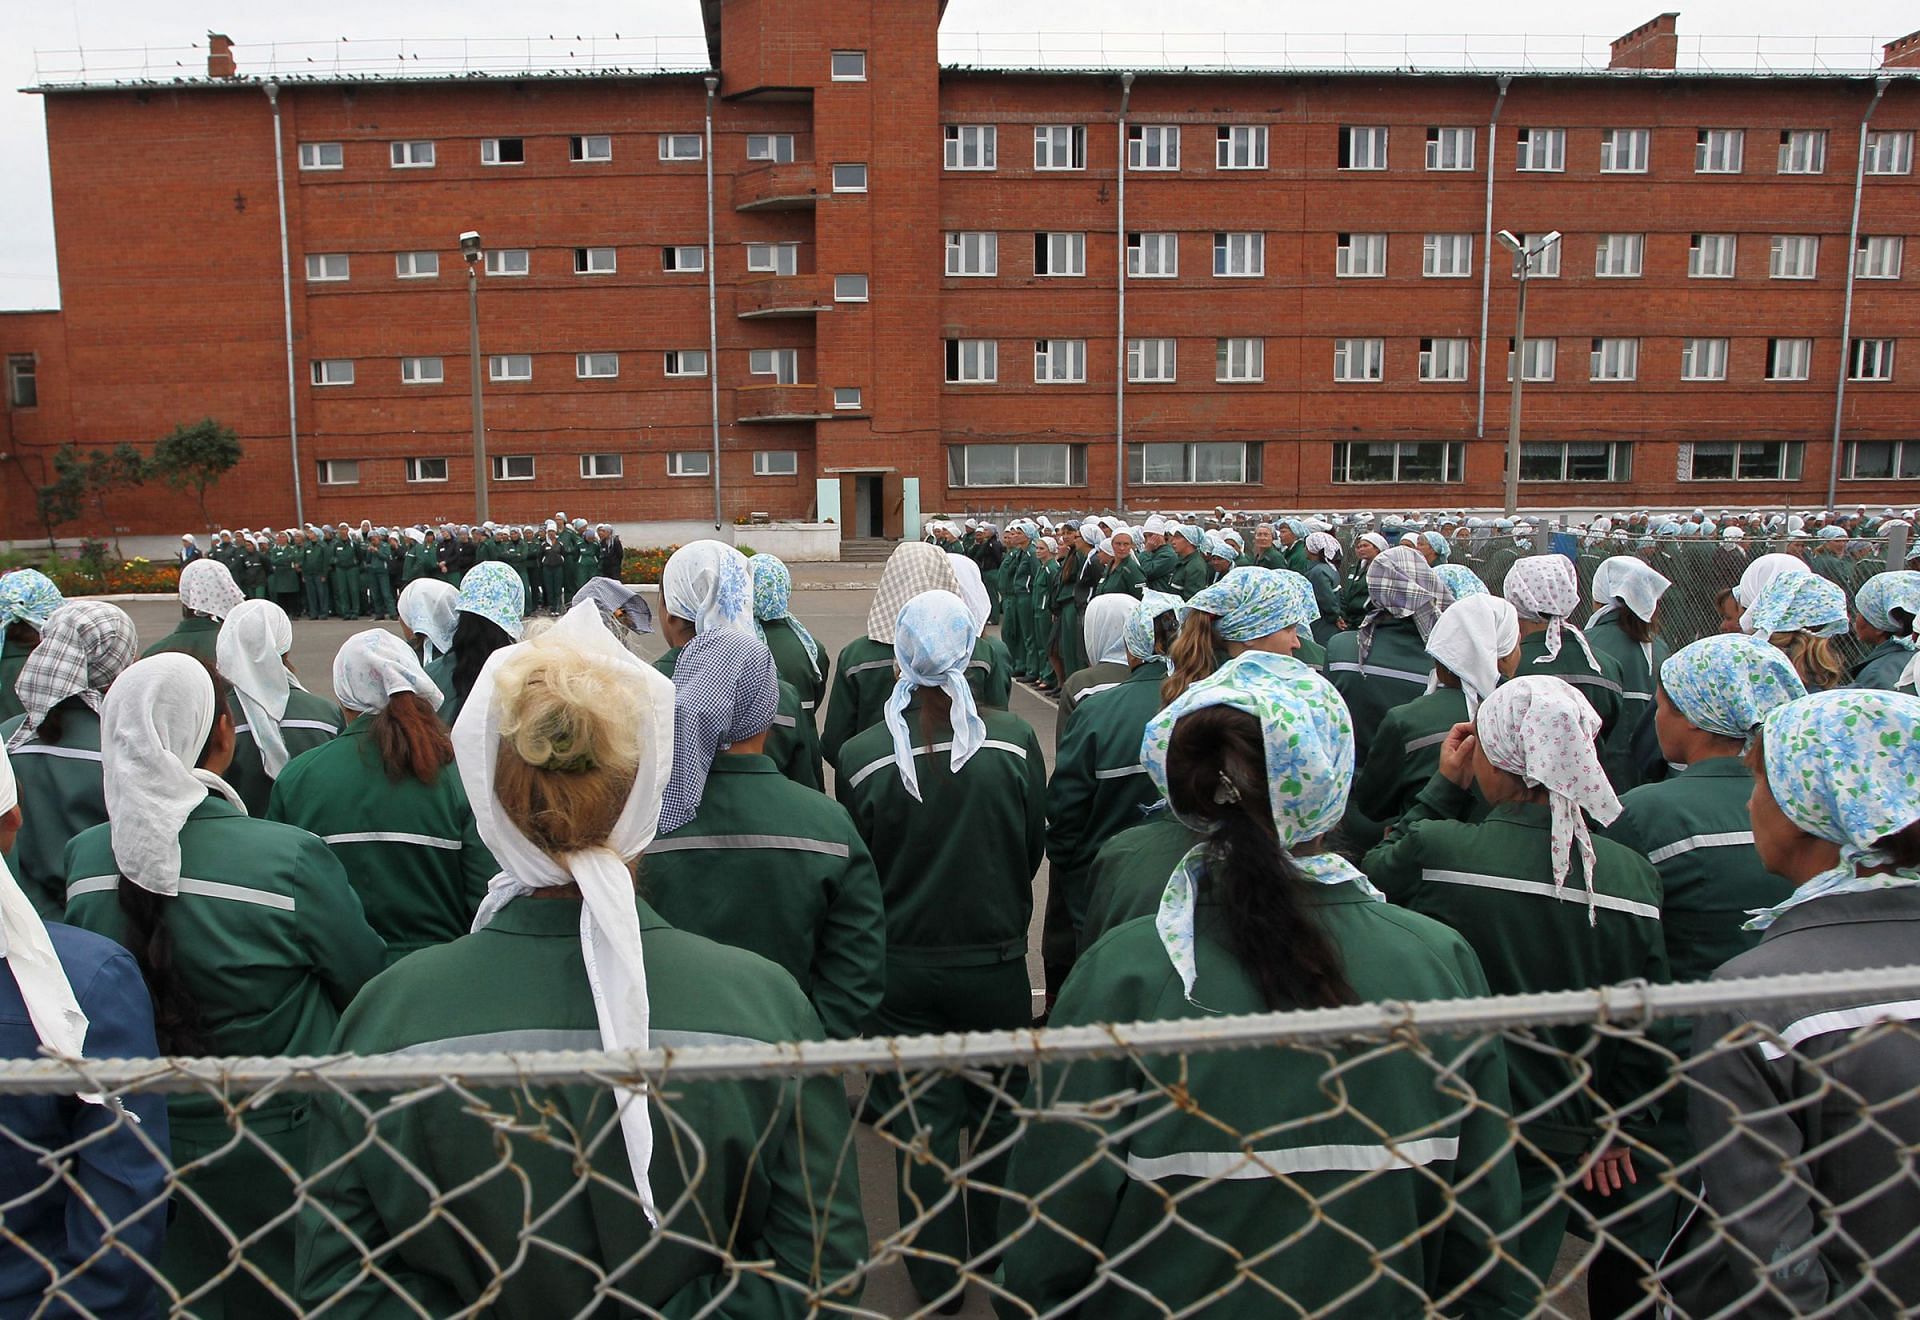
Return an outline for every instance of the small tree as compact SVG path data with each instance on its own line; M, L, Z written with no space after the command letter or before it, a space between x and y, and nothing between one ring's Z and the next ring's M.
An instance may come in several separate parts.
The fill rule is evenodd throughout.
M144 484L147 462L134 446L124 442L110 449L81 450L71 444L63 445L53 456L55 480L38 494L43 517L56 522L71 521L83 511L91 511L103 534L112 538L115 555L121 554L108 506L110 498L123 488ZM54 517L72 510L70 516Z
M50 552L57 549L56 532L59 526L77 519L82 511L81 494L71 476L56 476L45 485L31 484L35 499L35 510L42 523ZM12 457L25 477L25 469L16 452ZM46 461L43 455L41 461L43 476L46 468Z
M241 461L243 450L235 432L209 417L195 423L179 425L156 445L148 471L174 489L192 492L201 513L203 529L211 529L211 522L207 507L208 494L224 475Z

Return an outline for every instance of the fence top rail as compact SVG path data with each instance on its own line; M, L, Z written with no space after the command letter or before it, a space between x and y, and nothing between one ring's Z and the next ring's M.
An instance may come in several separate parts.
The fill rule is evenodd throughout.
M1442 1035L1591 1022L1632 1029L1656 1019L1787 1004L1808 1007L1920 997L1920 964L1902 967L1665 985L1630 983L1588 990L1417 1002L1384 1001L1331 1009L1049 1029L635 1051L128 1060L23 1059L0 1062L0 1094L296 1090L399 1090L457 1077L469 1086L605 1084L622 1079L670 1077L675 1083L835 1075L871 1071L1052 1063L1129 1054L1193 1053L1281 1045L1312 1045L1399 1032Z

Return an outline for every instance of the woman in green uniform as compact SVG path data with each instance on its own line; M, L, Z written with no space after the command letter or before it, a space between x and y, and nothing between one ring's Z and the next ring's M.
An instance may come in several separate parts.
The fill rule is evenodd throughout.
M1083 1315L1130 1316L1166 1309L1231 1319L1287 1313L1393 1315L1446 1295L1463 1314L1520 1314L1513 1272L1494 1263L1491 1239L1514 1223L1519 1196L1507 1129L1508 1089L1503 1052L1455 1039L1387 1051L1364 1045L1081 1061L1038 1077L1027 1107L1035 1116L1015 1147L1001 1223L1006 1290L1041 1314L1078 1304ZM1054 1009L1053 1025L1159 1020L1487 994L1486 981L1467 942L1439 923L1385 903L1352 864L1323 844L1341 816L1354 764L1349 714L1327 681L1287 657L1251 652L1186 691L1149 724L1141 756L1154 783L1202 840L1172 867L1155 917L1126 921L1085 952ZM1102 1102L1135 1095L1146 1104Z
M453 663L451 653L453 638L458 622L459 591L439 578L420 578L404 586L397 603L397 611L405 638L412 646L428 676L444 696L451 691Z
M1743 619L1751 632L1768 639L1787 654L1810 692L1830 690L1845 685L1847 670L1833 639L1845 635L1850 627L1845 591L1826 579L1807 572L1785 572L1769 581Z
M1482 703L1472 725L1458 725L1442 747L1439 771L1380 845L1366 855L1362 869L1392 902L1450 924L1475 948L1494 994L1526 994L1668 979L1659 878L1645 858L1610 839L1591 837L1585 817L1609 825L1621 811L1598 758L1599 717L1580 693L1556 676L1523 676L1504 683ZM1644 1142L1651 1122L1643 1100L1667 1079L1666 1057L1652 1047L1583 1024L1533 1029L1545 1048L1510 1051L1513 1114L1525 1114L1519 1173L1523 1209L1533 1221L1504 1244L1522 1270L1530 1307L1547 1284L1569 1217L1573 1187L1583 1181L1615 1191L1635 1178L1627 1146L1609 1143L1603 1133L1616 1125ZM1467 823L1474 785L1493 809L1482 822Z
M323 536L320 529L310 525L305 531L305 539L300 549L299 563L303 589L305 617L315 620L328 618L331 602L331 593L328 575L331 561L331 540Z
M147 647L141 659L164 652L182 652L193 656L210 667L217 664L217 641L220 623L246 599L224 564L204 557L187 564L181 571L178 589L183 619L172 631Z
M1516 560L1505 576L1501 595L1516 607L1521 620L1522 652L1519 673L1528 676L1557 676L1572 686L1592 705L1601 720L1603 757L1625 720L1623 695L1625 674L1620 663L1604 652L1596 652L1582 631L1569 621L1581 602L1575 564L1563 554L1549 553Z
M339 708L330 701L304 689L286 661L292 644L291 622L276 604L264 600L243 602L222 622L217 643L217 670L232 687L230 703L236 723L236 743L232 762L223 776L251 816L264 813L275 781L290 759L334 739L344 723Z
M1339 565L1342 553L1339 541L1329 533L1317 531L1309 534L1305 540L1308 563L1305 575L1312 586L1320 616L1313 625L1314 640L1323 648L1333 634L1339 631L1342 607Z
M1621 716L1603 746L1603 763L1617 792L1623 793L1638 785L1641 777L1635 745L1651 750L1648 743L1657 675L1671 652L1661 636L1660 602L1672 582L1636 557L1628 555L1604 559L1594 569L1589 595L1597 607L1584 632L1597 656L1612 658L1621 668Z
M772 555L756 554L749 560L753 575L753 611L777 666L780 679L792 685L800 695L802 709L816 726L828 693L830 662L813 636L791 612L792 575L784 562Z
M1114 532L1105 544L1104 553L1110 562L1095 595L1123 594L1137 601L1145 587L1146 576L1144 568L1135 550L1134 534L1131 529L1123 528Z
M599 575L599 554L596 541L590 534L587 522L584 518L575 518L571 526L573 538L568 557L567 575L568 599L593 577Z
M908 600L891 631L899 677L885 703L882 723L853 736L843 746L836 789L879 868L886 918L886 985L876 1027L887 1034L1009 1029L1030 1025L1034 1013L1025 959L1032 908L1032 880L1044 853L1045 767L1040 743L1024 720L1003 711L980 711L964 676L975 638L973 618L961 601L937 589ZM915 1249L905 1266L922 1300L941 1305L961 1296L960 1265L980 1260L1000 1239L993 1226L1000 1198L966 1193L951 1181L965 1132L975 1156L1008 1139L1013 1118L1000 1097L1004 1085L982 1086L952 1074L906 1097L892 1077L876 1078L867 1109L899 1145L899 1216ZM967 1177L997 1186L1003 1181L1004 1155L973 1165Z
M384 620L395 616L395 602L392 580L395 551L392 543L384 530L377 533L365 551L365 572L368 596L373 619Z
M925 542L907 542L895 547L885 566L868 613L865 635L846 644L834 665L831 693L820 735L821 750L829 764L839 767L841 746L851 737L880 723L894 680L894 627L903 606L920 593L939 589L958 596L960 588L952 566L952 556Z
M967 668L968 681L981 705L997 709L1008 709L1012 688L1012 658L1003 640L989 632L993 606L979 566L972 558L963 556L952 565L961 597L975 621L977 637L974 655Z
M556 617L563 612L566 597L565 583L568 555L554 520L547 520L535 553L540 585L540 607Z
M1368 592L1367 577L1372 560L1390 547L1381 533L1368 531L1353 540L1353 564L1342 583L1340 619L1345 629L1358 628L1372 608Z
M361 616L362 593L361 568L363 553L357 534L342 523L329 547L328 568L333 608L337 616L346 620L358 620Z
M1036 530L1030 521L1018 519L1011 523L1004 537L1005 552L997 573L997 589L1002 608L1002 637L1013 660L1013 677L1017 680L1031 679L1029 636L1031 617L1030 599L1034 566L1032 540Z
M1447 600L1446 590L1430 565L1412 548L1397 545L1376 555L1367 567L1368 612L1357 628L1338 633L1327 642L1326 673L1352 710L1357 754L1364 763L1369 754L1374 735L1387 711L1424 694L1433 667L1424 645Z
M1163 686L1163 697L1168 701L1214 672L1221 661L1253 650L1293 657L1302 647L1301 629L1311 623L1313 607L1311 591L1297 574L1257 568L1236 568L1219 582L1190 597L1181 627L1169 653L1171 671ZM1289 576L1299 584L1298 590L1287 582Z
M1056 559L1057 543L1052 537L1039 537L1034 544L1034 559L1032 581L1029 596L1027 669L1033 686L1040 691L1050 691L1056 686L1051 657L1054 632L1053 599L1057 590L1060 568Z
M498 865L479 838L464 788L452 768L452 744L436 713L442 696L403 641L378 629L350 637L334 658L333 687L351 718L339 738L294 757L274 782L264 818L297 826L320 837L340 863L360 899L370 925L385 940L387 965L418 949L451 941L466 933Z
M275 534L273 545L266 553L268 563L267 598L272 600L291 616L300 610L300 579L298 568L300 553L286 531Z
M1853 673L1852 687L1893 690L1916 654L1915 620L1920 614L1920 571L1892 571L1880 573L1864 582L1855 595L1852 627L1855 638L1871 649ZM0 592L4 592L4 580L0 580Z
M12 719L25 712L15 690L19 675L31 651L39 644L41 634L51 613L65 602L52 580L36 569L18 569L0 577L0 625L4 625L4 647L0 649L0 721Z
M65 907L65 850L71 838L108 818L102 783L102 748L99 712L105 692L135 657L138 645L134 623L121 608L102 601L83 600L65 604L50 614L40 643L22 668L17 687L24 713L0 726L13 767L24 819L8 857L12 871L41 916L58 920Z
M1124 595L1100 595L1090 602L1082 624L1084 650L1090 661L1088 666L1069 676L1061 690L1056 711L1055 744L1058 748L1071 714L1086 697L1106 691L1124 681L1130 672L1125 641L1126 625L1139 601Z
M483 563L464 572L456 601L456 620L448 654L452 664L451 683L439 715L451 724L491 654L521 639L524 629L523 603L518 576L503 563Z
M102 709L108 822L78 836L67 848L67 922L116 940L133 953L153 992L160 1049L170 1056L280 1056L325 1053L339 1014L381 965L384 949L340 868L320 840L301 830L248 817L219 776L232 754L235 727L212 675L190 656L165 653L131 665L109 692ZM255 1273L289 1294L293 1290L294 1234L288 1213L307 1170L309 1100L288 1092L248 1104L240 1141L226 1102L211 1093L193 1092L170 1100L173 1167L183 1171L161 1267L170 1286L182 1294L210 1286L191 1306L197 1315L250 1318L289 1314ZM230 1260L232 1238L243 1240L244 1269Z
M302 1216L300 1299L309 1310L339 1298L353 1314L448 1314L480 1303L503 1320L614 1310L774 1317L805 1310L804 1297L858 1270L867 1250L843 1087L836 1077L611 1090L604 1086L526 1087L438 1096L365 1115L351 1097L318 1102L314 1157L331 1165ZM469 936L409 956L378 977L342 1020L333 1048L361 1054L552 1048L621 1050L820 1039L818 1020L790 976L759 956L671 928L635 892L631 865L653 838L673 748L673 686L615 641L592 609L577 609L537 639L494 655L483 671L454 734L457 763L484 840L503 867ZM529 1224L556 1249L527 1251ZM451 1214L435 1189L465 1188ZM368 1250L382 1263L377 1275L364 1267ZM513 1178L488 1176L506 1160Z
M404 554L402 572L402 591L413 582L424 577L436 577L439 571L435 548L425 530L414 526L406 531L407 547Z

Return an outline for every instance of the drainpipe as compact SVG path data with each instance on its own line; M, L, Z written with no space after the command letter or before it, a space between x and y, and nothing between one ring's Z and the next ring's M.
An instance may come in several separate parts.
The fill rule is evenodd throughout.
M709 76L704 79L706 92L705 129L705 162L707 241L706 265L709 332L709 368L711 423L712 471L714 494L714 528L720 530L724 523L721 474L720 416L718 398L718 365L715 210L713 152L713 108L719 77Z
M1128 266L1126 227L1127 134L1126 117L1135 73L1125 71L1121 76L1122 96L1117 116L1117 206L1116 225L1117 269L1115 424L1115 503L1117 511L1124 511L1126 503L1125 486L1126 465L1124 447L1124 390L1127 374L1126 305Z
M1497 81L1498 91L1489 122L1484 230L1482 247L1482 295L1480 315L1478 390L1476 438L1483 439L1485 434L1488 337L1493 238L1493 209L1497 144L1497 127L1512 75L1500 75Z
M268 82L263 86L272 110L283 302L283 330L286 361L290 456L296 526L305 526L298 437L297 382L294 352L289 245L283 149L277 82Z
M1836 505L1841 448L1841 433L1846 386L1850 367L1851 331L1864 174L1866 141L1870 122L1890 82L1885 75L1875 78L1874 93L1860 123L1851 223L1845 255L1846 279L1842 331L1840 339L1840 358L1831 436L1830 470L1825 506L1830 510Z

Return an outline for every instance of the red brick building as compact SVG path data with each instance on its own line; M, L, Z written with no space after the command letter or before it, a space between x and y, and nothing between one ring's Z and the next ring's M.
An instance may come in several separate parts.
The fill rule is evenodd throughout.
M1620 39L1612 72L1494 74L1061 72L942 69L934 0L704 0L712 74L566 73L448 79L254 78L219 39L206 78L139 86L44 87L63 304L59 312L0 316L8 373L9 535L36 535L30 491L57 445L145 441L208 413L239 429L250 456L218 495L237 521L280 523L307 520L458 518L474 506L466 273L457 235L476 229L487 252L479 297L492 513L514 521L567 512L619 521L703 518L721 514L835 515L852 534L896 533L916 480L919 508L1482 505L1500 500L1517 282L1496 233L1565 235L1529 283L1521 497L1528 505L1823 502L1838 408L1841 501L1910 504L1920 492L1920 254L1914 140L1920 117L1912 43L1889 46L1881 76L1723 76L1675 72L1672 14ZM126 502L134 530L172 530L179 510L148 492Z

